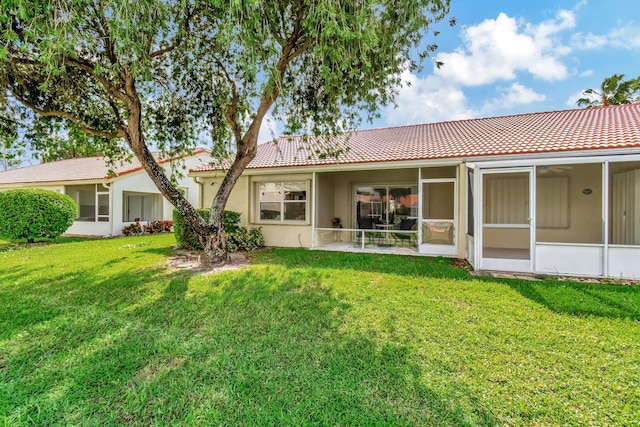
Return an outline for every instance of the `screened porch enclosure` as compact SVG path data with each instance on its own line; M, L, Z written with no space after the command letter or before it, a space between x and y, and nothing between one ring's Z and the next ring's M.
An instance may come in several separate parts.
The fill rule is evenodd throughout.
M467 196L471 205L476 204L474 220L468 238L476 252L469 257L477 269L556 274L634 278L640 277L640 268L631 260L640 258L640 162L623 162L612 159L604 162L555 164L525 167L480 169L471 175L471 182L475 181L476 192L469 191Z
M457 196L456 178L457 166L345 172L317 173L315 180L313 247L331 250L421 254L431 252L435 255L455 255L456 204Z

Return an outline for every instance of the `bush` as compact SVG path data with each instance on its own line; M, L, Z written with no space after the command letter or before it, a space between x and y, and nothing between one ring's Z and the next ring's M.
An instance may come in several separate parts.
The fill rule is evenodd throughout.
M238 227L236 232L229 234L227 240L228 248L229 252L248 251L252 251L264 247L264 237L260 227L251 229L247 229L246 227Z
M173 221L167 220L163 220L159 221L152 221L147 225L144 226L144 232L149 234L153 234L165 232L171 232L173 227Z
M229 252L244 251L254 250L264 246L264 238L260 228L254 229L248 229L239 225L241 213L233 211L224 211L223 218L223 225L227 240ZM175 236L178 248L185 249L201 250L202 248L197 235L177 210L174 210L173 215ZM196 209L199 215L208 221L210 209Z
M32 244L36 239L47 238L56 238L66 231L73 223L78 214L78 208L74 201L67 195L48 190L34 189L18 189L0 192L0 235L6 239L11 240L25 239Z
M122 232L124 236L139 235L143 233L143 229L139 221L137 221L133 224L127 225L122 228Z
M174 209L173 214L174 234L178 248L198 250L203 249L197 235L176 208ZM196 209L199 215L208 221L209 209Z

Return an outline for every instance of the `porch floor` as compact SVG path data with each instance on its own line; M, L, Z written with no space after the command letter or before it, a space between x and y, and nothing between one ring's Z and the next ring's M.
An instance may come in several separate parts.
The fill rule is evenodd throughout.
M420 255L416 247L409 246L378 244L366 244L363 250L361 243L345 241L336 241L334 242L330 242L318 247L313 248L311 249L318 250L349 252L378 253L385 254L414 255Z

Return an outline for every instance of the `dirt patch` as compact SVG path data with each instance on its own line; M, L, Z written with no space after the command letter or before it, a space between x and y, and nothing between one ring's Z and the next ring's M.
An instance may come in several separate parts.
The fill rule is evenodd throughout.
M203 267L200 261L201 253L192 251L175 249L174 250L175 255L168 258L168 263L172 268L187 270L195 270L205 272L219 272L239 269L249 265L248 257L241 253L233 253L229 254L227 262L222 265L210 267Z

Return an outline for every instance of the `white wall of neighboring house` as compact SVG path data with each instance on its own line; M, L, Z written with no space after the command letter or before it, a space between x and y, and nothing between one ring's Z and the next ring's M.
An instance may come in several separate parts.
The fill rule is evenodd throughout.
M110 185L111 191L111 231L109 234L116 236L122 234L122 227L133 223L133 221L128 221L124 212L125 204L125 195L134 193L141 195L149 195L154 194L159 196L159 202L157 216L159 220L172 220L174 207L165 198L161 196L159 191L151 179L144 170L126 174L114 180ZM188 170L211 160L210 156L206 154L190 157L184 161L183 177L178 179L178 187L184 191L187 199L194 207L199 208L200 194L200 185L195 182L191 177L186 176ZM167 175L171 175L170 165L164 163L163 166ZM144 224L148 221L140 221Z
M146 204L144 212L151 212L151 216L158 220L172 220L174 207L163 197L151 179L144 170L140 170L106 180L78 181L66 183L57 182L51 185L45 184L19 183L3 185L0 191L12 188L35 188L53 191L63 194L68 194L73 198L74 188L80 186L84 187L93 186L97 188L97 192L109 194L109 212L108 219L103 215L103 221L83 221L79 220L75 221L65 234L70 235L95 236L114 236L121 235L123 227L134 222L126 220L124 209L126 195L133 195L139 199L146 196L145 201L151 196L155 198L154 205L150 208ZM187 175L189 169L211 161L211 157L206 153L202 153L175 164L182 172L183 177L178 179L178 186L191 204L196 208L200 208L200 199L201 185L197 183ZM172 164L168 163L160 164L165 170L167 177L171 175ZM134 211L131 216L139 215ZM148 221L140 221L144 225Z

